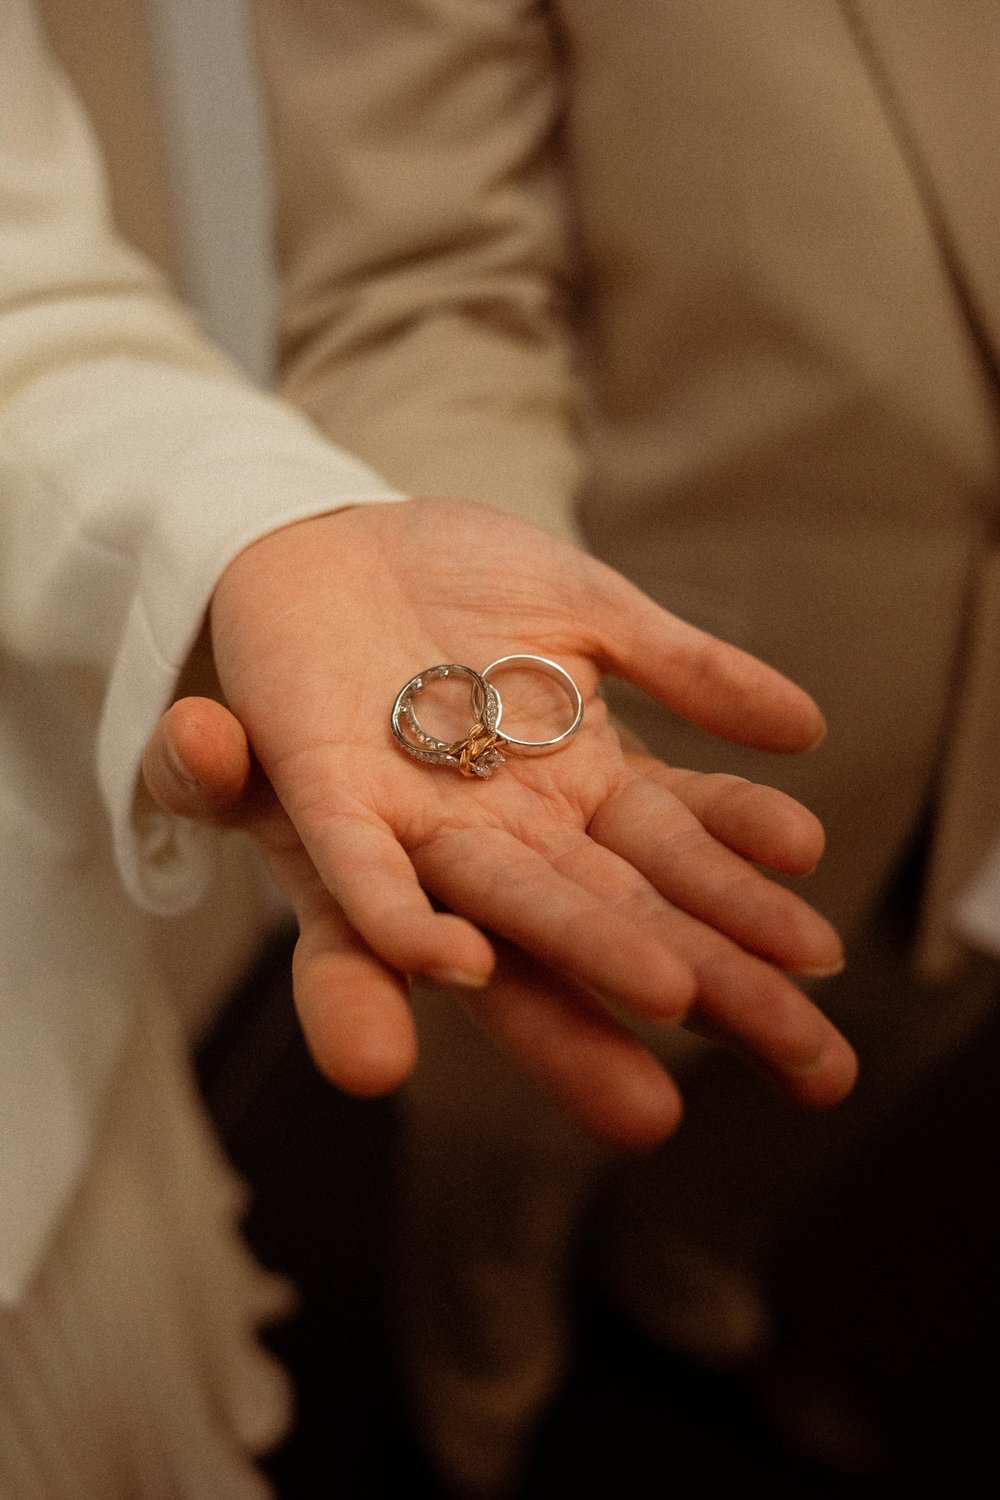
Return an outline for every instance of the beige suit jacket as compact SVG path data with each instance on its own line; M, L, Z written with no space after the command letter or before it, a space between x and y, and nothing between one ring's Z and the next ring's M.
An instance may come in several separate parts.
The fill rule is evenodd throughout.
M921 955L926 972L943 973L958 955L949 927L950 902L1000 825L996 748L1000 717L1000 562L991 547L997 520L997 437L992 380L1000 335L997 212L995 79L1000 75L1000 21L991 0L758 0L549 0L341 0L336 6L257 0L254 7L277 166L279 259L283 277L281 367L285 388L331 433L411 492L465 492L573 533L672 609L774 661L816 694L831 722L822 752L789 765L710 744L624 698L622 705L669 759L737 769L786 786L814 807L829 827L829 851L810 895L847 927L863 916L931 821Z
M412 491L472 494L585 540L671 608L756 650L801 679L824 704L832 731L822 755L791 768L704 744L630 707L665 754L779 780L817 807L832 835L817 898L848 924L898 864L931 803L921 960L931 974L955 965L950 906L999 829L1000 560L994 548L998 484L993 379L1000 339L1000 238L988 164L997 158L993 81L1000 75L1000 26L992 0L767 0L750 8L741 1L428 0L305 6L286 0L252 0L277 171L279 258L284 277L281 345L284 386L333 435ZM100 129L124 230L170 270L177 264L147 43L134 0L94 0L85 8L42 0L50 33Z

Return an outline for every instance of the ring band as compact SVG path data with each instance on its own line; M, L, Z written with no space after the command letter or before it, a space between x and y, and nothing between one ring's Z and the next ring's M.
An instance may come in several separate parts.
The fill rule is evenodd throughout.
M444 663L426 669L409 680L397 695L391 714L391 729L398 743L412 757L424 763L453 766L464 775L485 779L506 762L500 747L505 743L497 731L502 713L502 705L498 691L473 669L458 663ZM455 673L471 679L474 721L467 736L459 741L446 742L428 734L418 722L412 699L430 682L451 677Z
M568 672L557 663L547 658L531 654L513 654L499 658L486 667L480 675L487 687L493 687L491 677L494 672L510 667L522 666L539 670L554 678L564 690L573 708L573 717L568 727L552 738L541 740L523 739L510 734L509 730L505 729L503 738L506 746L513 750L525 753L546 753L559 748L579 730L583 715L583 699L578 687Z
M558 663L537 655L524 653L504 656L491 663L481 674L460 663L444 663L426 669L410 679L398 693L391 714L391 731L399 744L412 758L428 764L453 766L465 776L486 779L506 762L502 750L508 748L526 754L545 754L563 746L579 729L583 715L583 698L574 680ZM546 739L534 740L498 733L504 709L499 691L490 679L493 673L512 667L540 670L555 679L566 694L573 709L572 721L559 734ZM418 720L413 699L432 681L448 678L457 673L471 681L474 720L467 735L461 740L445 741L428 734Z

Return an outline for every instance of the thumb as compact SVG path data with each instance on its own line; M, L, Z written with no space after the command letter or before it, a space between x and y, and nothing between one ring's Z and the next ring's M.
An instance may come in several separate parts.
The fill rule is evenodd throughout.
M142 773L148 792L164 811L201 822L230 824L239 821L250 780L251 760L245 731L230 711L214 700L189 696L174 703L158 722L143 754Z

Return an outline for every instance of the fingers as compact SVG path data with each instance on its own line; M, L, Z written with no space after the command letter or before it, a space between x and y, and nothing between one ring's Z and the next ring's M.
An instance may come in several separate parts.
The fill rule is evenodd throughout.
M503 943L499 950L497 974L487 990L462 992L461 1000L473 1019L501 1049L587 1133L615 1147L636 1151L651 1148L671 1135L681 1122L682 1100L674 1082L645 1047L607 1012L600 1002L572 982L530 961L525 955Z
M450 914L436 912L418 884L413 869L397 840L385 830L357 820L330 817L322 827L323 869L333 896L340 899L354 927L390 969L457 985L484 985L493 969L494 955L488 940L470 923ZM143 774L152 796L164 810L204 822L246 825L257 834L274 875L297 911L301 909L304 891L311 884L297 857L299 846L290 824L280 815L259 768L253 766L243 728L229 711L211 699L181 699L160 719L144 755Z
M416 1056L416 1041L405 980L377 958L350 927L321 884L304 851L283 818L253 819L272 872L295 910L301 928L293 959L293 984L296 1007L307 1044L321 1072L346 1091L365 1096L381 1094L397 1087L412 1069ZM250 810L251 760L244 731L231 713L212 699L180 699L159 721L143 758L143 774L152 796L164 810L201 821L231 823Z
M649 882L627 862L583 836L577 842L563 844L558 855L564 875L614 906L620 922L645 930L649 938L681 960L694 976L696 989L685 1023L721 1040L750 1058L799 1103L822 1108L840 1101L853 1086L857 1066L854 1051L817 1006L779 970L704 922L664 900ZM638 1010L631 996L609 984L606 990Z
M374 1097L392 1090L406 1078L416 1061L417 1044L405 980L379 960L355 933L333 903L322 892L308 910L299 913L300 933L293 958L293 986L296 1008L305 1039L321 1073L348 1093Z
M648 776L634 778L604 802L588 828L593 838L641 873L667 901L728 936L744 948L768 958L782 968L793 972L818 975L839 971L843 963L843 947L833 926L796 894L773 882L714 837L695 813ZM755 809L770 802L765 790L721 776L715 790L700 785L691 800L710 804L714 796L721 799L714 821L725 829L735 823L747 842L753 842Z
M806 875L816 867L824 851L825 837L821 822L797 800L778 790L723 773L701 773L674 769L648 755L628 755L630 765L641 775L661 787L684 804L712 836L744 858L789 875Z
M396 970L448 984L480 986L486 983L493 970L495 957L490 943L472 923L456 915L436 911L421 886L408 856L390 830L359 817L340 814L326 818L308 849L327 886L350 923L383 961Z
M202 822L233 822L250 781L251 761L245 733L236 718L220 704L207 698L178 699L160 719L146 748L142 763L143 778L150 793L162 810Z
M503 968L487 988L462 988L458 995L482 1029L588 1133L618 1148L647 1149L673 1133L681 1118L681 1101L675 1084L648 1051L587 991L503 944ZM404 979L375 955L332 900L301 845L290 842L271 856L272 870L294 905L301 929L292 968L295 1004L307 1043L319 1069L339 1087L368 1097L389 1091L404 1080L416 1059L416 1039Z
M745 954L737 963L732 953L720 953L699 967L700 994L687 1023L693 1031L724 1043L766 1074L774 1085L806 1108L825 1109L842 1102L854 1087L859 1069L856 1052L828 1018L801 991L771 967Z
M445 829L412 853L421 883L444 903L533 954L544 963L602 991L613 992L639 1012L659 1018L683 1016L695 995L695 981L688 965L651 925L618 912L606 884L588 888L565 876L550 861L504 830L481 829ZM569 833L572 842L592 843L583 833Z
M353 925L390 968L457 985L484 984L492 971L494 958L489 942L470 923L449 914L437 913L420 888L408 859L395 837L383 829L356 819L330 817L322 827L323 870L334 898L340 901ZM143 758L143 775L153 797L165 810L200 821L229 824L243 821L259 834L265 852L293 903L283 851L289 842L290 829L270 817L265 823L251 773L252 765L245 732L232 714L214 700L190 698L177 701L158 723Z
M595 632L591 650L602 668L626 679L698 726L734 742L780 752L797 752L815 747L825 735L825 722L816 704L802 689L754 657L682 621L660 607L614 571L594 561L586 576L589 589L586 618Z

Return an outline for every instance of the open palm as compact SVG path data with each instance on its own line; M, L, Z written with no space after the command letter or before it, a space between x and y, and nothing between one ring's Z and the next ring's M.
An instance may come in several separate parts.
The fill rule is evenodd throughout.
M596 692L602 673L617 673L712 732L779 751L807 748L822 733L822 720L808 696L756 660L672 618L607 568L510 517L465 502L422 501L334 513L271 534L240 554L221 579L211 610L214 650L223 691L277 800L256 799L256 830L301 922L295 989L307 1036L324 1069L347 1086L367 1091L397 1082L413 1060L405 975L461 983L478 1018L589 1127L607 1135L663 1134L680 1114L676 1091L621 1020L686 1021L745 1049L805 1103L831 1104L849 1088L855 1064L847 1044L783 971L830 970L841 960L837 935L795 895L766 879L749 860L792 872L811 868L822 846L816 821L787 797L737 780L673 771L623 743ZM478 669L510 652L554 658L573 675L585 699L584 724L566 747L546 757L514 757L488 781L411 761L389 733L388 711L403 682L436 663L460 662ZM554 732L545 681L513 681L507 711L532 739ZM657 1125L638 1126L643 1090Z

